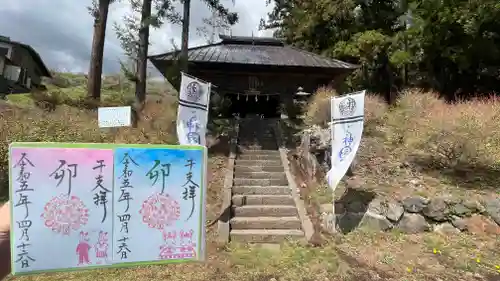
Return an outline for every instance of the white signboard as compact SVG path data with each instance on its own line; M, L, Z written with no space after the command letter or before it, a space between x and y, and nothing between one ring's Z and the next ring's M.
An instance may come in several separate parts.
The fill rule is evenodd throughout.
M179 94L179 104L177 122L177 134L180 145L200 145L205 146L206 144L205 136L208 117L208 108L210 96L210 91L211 87L210 83L204 82L182 73L180 93Z
M98 124L100 128L120 127L131 126L131 106L125 106L123 107L104 107L98 108Z

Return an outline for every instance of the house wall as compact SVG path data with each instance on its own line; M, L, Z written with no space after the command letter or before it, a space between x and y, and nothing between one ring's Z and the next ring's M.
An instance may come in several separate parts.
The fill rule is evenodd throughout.
M13 49L11 60L17 65L27 69L29 76L30 76L32 85L41 85L41 71L36 63L33 59L29 51L24 48L20 46L16 45Z
M12 53L12 49L13 49L11 44L6 43L2 42L0 42L0 48L4 49L4 48L8 50L7 54L3 54L9 58L11 57Z
M5 64L5 57L1 56L0 57L0 75L3 75Z

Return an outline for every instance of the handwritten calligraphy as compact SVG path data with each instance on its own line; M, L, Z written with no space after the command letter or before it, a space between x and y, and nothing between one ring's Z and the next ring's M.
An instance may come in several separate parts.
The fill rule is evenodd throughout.
M15 262L21 264L21 268L30 268L31 262L35 262L35 259L30 256L29 251L30 245L29 230L32 226L32 222L29 215L29 205L33 203L29 199L29 194L35 190L29 187L29 181L31 174L30 169L35 167L33 163L28 158L26 153L22 153L20 158L13 167L15 168L19 168L18 176L16 180L19 184L19 189L15 190L15 193L18 194L18 198L17 203L13 206L16 208L25 208L25 215L23 220L17 221L18 228L20 229L22 234L16 246L19 251Z
M170 169L171 165L170 163L164 164L159 160L155 160L154 163L153 167L148 171L146 175L146 176L150 177L148 178L153 181L152 185L154 186L157 182L160 175L161 173L161 194L163 194L165 190L166 180L166 179L170 174Z
M186 165L185 163L185 167L188 167L188 172L184 175L186 176L186 180L185 184L181 187L184 187L184 190L182 194L183 196L183 200L191 200L191 210L189 215L187 219L185 220L187 221L191 218L194 212L195 206L196 190L200 187L197 183L193 181L193 174L192 170L195 163L193 159L188 159Z
M97 160L97 165L92 168L94 170L98 170L98 174L95 179L96 179L96 183L94 188L91 190L94 191L97 189L99 189L94 195L93 200L94 198L94 204L97 206L102 206L103 210L103 217L101 223L104 223L106 219L107 215L107 204L108 202L107 195L110 191L110 190L104 187L103 184L103 168L106 167L104 160Z
M131 251L128 246L127 241L129 239L128 235L129 231L128 225L132 217L129 211L130 205L130 201L134 199L130 196L130 191L133 187L130 182L130 178L133 174L133 170L128 166L131 164L136 165L134 166L139 167L136 161L130 157L129 153L125 153L124 157L120 162L123 166L122 173L120 177L121 181L121 187L120 185L121 194L118 200L119 203L124 202L125 206L123 213L117 215L120 221L121 225L120 232L122 235L120 239L118 239L118 248L117 254L120 254L122 260L128 259L128 255Z
M68 164L66 160L59 160L60 164L56 170L49 175L49 177L54 177L55 180L58 180L57 187L60 186L66 175L66 172L68 172L68 196L71 196L72 180L74 178L76 178L77 174L77 169L78 165L76 164Z

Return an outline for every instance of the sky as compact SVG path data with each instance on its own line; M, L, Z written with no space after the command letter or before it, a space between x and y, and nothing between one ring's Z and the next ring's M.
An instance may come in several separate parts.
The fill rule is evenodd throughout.
M9 37L13 40L30 45L38 51L48 68L53 70L65 72L86 73L89 67L93 30L93 20L86 7L91 4L92 0L0 0L0 35ZM239 14L239 22L233 26L231 31L232 35L247 36L272 36L272 31L259 31L258 28L261 18L266 16L273 6L266 6L266 0L235 0L234 6L231 0L221 0L229 8ZM120 24L124 15L131 12L127 0L121 0L111 5L109 14L104 55L103 74L118 73L120 68L119 61L124 56L113 27L114 22ZM166 24L158 29L152 29L150 38L151 44L149 51L150 55L162 53L172 50L171 40L174 39L176 45L180 47L181 26ZM190 47L202 45L207 43L206 37L197 33L195 28L203 26L202 19L210 16L211 12L201 0L191 0L190 37ZM177 10L182 12L181 7Z

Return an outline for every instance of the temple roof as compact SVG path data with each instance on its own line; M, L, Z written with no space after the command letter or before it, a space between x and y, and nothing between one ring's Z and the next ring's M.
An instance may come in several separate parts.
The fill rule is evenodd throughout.
M275 38L263 37L254 37L232 36L219 35L221 42L188 49L188 61L194 63L216 63L235 64L258 65L280 66L289 67L300 67L338 69L353 70L359 66L338 60L325 57L290 46ZM161 61L174 61L179 55L180 51L175 51L148 57L154 63Z

